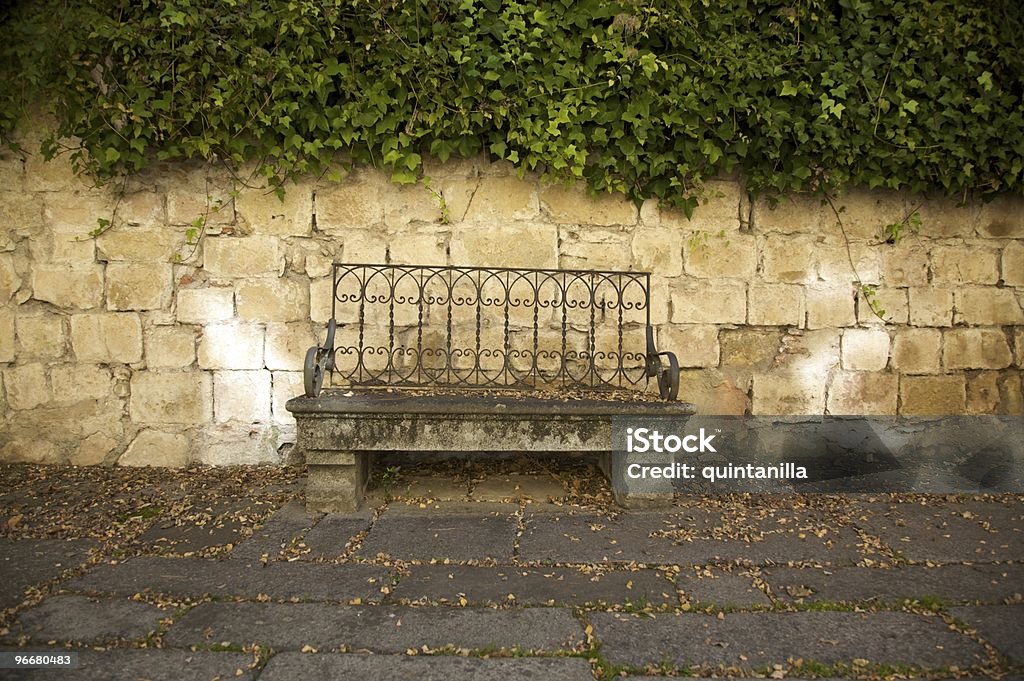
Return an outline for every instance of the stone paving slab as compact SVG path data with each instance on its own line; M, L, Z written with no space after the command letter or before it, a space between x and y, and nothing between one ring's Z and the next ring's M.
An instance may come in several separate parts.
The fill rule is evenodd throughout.
M184 511L181 516L158 519L134 541L135 548L150 552L178 555L192 554L207 549L239 544L245 538L241 531L245 523L238 517L254 512L255 503L250 500L238 500L226 499L192 506Z
M392 596L403 600L458 603L461 595L469 604L580 605L589 603L622 604L627 603L677 606L679 601L675 585L666 579L663 572L653 570L621 571L590 574L571 568L482 567L450 565L423 565L412 567L409 575L402 578Z
M32 585L48 581L60 575L63 571L83 564L87 561L89 550L97 546L96 541L81 539L68 541L63 539L21 540L0 539L0 610L18 605L23 599L25 589Z
M345 564L281 562L252 566L237 561L154 557L137 557L115 565L101 565L65 585L67 590L104 593L132 594L144 591L196 598L206 595L217 597L255 597L261 594L277 599L289 599L343 601L359 598L366 602L381 601L380 587L390 581L390 571L384 567L361 564Z
M1016 664L1024 664L1024 605L1004 606L988 606L951 608L949 613L976 628L978 634L992 645L1002 654Z
M795 523L789 526L779 526L770 520L754 520L749 523L749 540L732 538L736 533L717 512L693 509L680 514L627 514L612 520L600 515L560 515L547 512L527 514L526 530L520 541L519 557L523 560L563 562L633 562L695 565L742 560L756 564L809 560L829 564L853 564L859 559L858 538L852 528L841 528L821 536L799 529L805 524Z
M260 681L291 681L295 679L333 681L337 679L358 679L366 681L448 681L470 679L477 681L504 681L524 679L535 679L547 681L593 681L590 664L580 658L492 658L488 659L446 656L395 656L391 655L282 653L272 657L259 677Z
M495 515L461 514L440 514L427 508L427 512L398 514L386 513L379 518L364 541L358 555L371 558L381 553L396 559L411 560L449 559L455 561L491 559L508 562L512 557L516 528L516 518L504 513Z
M939 503L924 505L908 503L890 504L866 504L869 511L856 524L868 533L878 536L887 546L912 561L935 561L940 562L1024 560L1024 513L1021 509L997 503L967 502L961 504Z
M284 548L299 537L307 530L315 525L323 514L308 514L302 501L294 500L278 510L249 538L242 541L231 551L230 558L238 560L259 561L264 554L272 559Z
M395 491L395 496L406 498L430 499L446 501L456 500L461 501L467 499L469 486L467 482L457 482L451 479L432 476L413 476L405 480Z
M518 474L509 474L500 476L492 476L474 483L470 494L471 498L479 501L498 502L514 499L527 499L540 502L545 502L552 498L560 499L566 496L566 491L563 485L555 477Z
M150 604L124 599L92 599L81 596L69 595L48 597L38 605L22 612L13 626L7 639L12 640L24 635L35 641L64 641L94 643L119 639L134 640L143 638L158 628L160 620L172 614Z
M939 567L905 566L893 569L881 569L858 567L839 567L830 569L774 567L764 569L762 575L776 597L788 602L839 601L856 602L867 601L899 602L906 599L937 598L946 602L969 602L1000 603L1024 592L1024 564L951 564Z
M954 664L963 667L979 664L986 659L984 648L966 636L949 630L940 618L896 612L859 613L844 612L748 612L727 614L722 619L701 613L663 614L642 617L623 613L594 613L588 616L603 653L612 663L637 666L660 663L667 657L676 665L731 665L751 669L777 663L785 664L788 658L801 658L828 664L863 659L876 663L940 667Z
M719 570L711 570L711 575L695 574L691 571L683 571L676 576L676 584L683 593L684 599L690 604L704 606L713 606L719 608L749 608L753 606L771 606L771 600L764 591L754 585L752 576L734 572L727 572Z
M137 681L207 681L232 679L236 681L253 681L256 675L248 667L253 661L252 655L232 652L196 652L175 650L135 649L117 649L102 651L78 650L80 666L74 669L45 669L24 670L0 669L0 681ZM66 652L65 648L53 652Z
M507 610L484 608L435 607L431 608L334 606L321 604L230 603L213 602L199 605L171 627L164 640L172 647L225 642L242 645L253 643L268 645L277 650L298 650L307 645L323 650L332 650L344 645L348 650L399 654L425 645L432 649L448 646L473 649L512 648L552 651L576 648L583 643L582 627L565 608L534 608Z
M344 554L353 538L370 527L372 520L372 514L367 512L350 515L327 515L305 534L303 542L310 551L303 557L308 559L325 558L329 559L336 558Z

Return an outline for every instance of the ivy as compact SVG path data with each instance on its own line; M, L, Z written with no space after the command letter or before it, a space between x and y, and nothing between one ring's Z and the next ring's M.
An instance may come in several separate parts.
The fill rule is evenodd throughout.
M385 166L397 183L418 181L425 157L488 155L553 179L584 179L594 191L621 191L634 198L658 197L691 213L704 178L740 170L752 192L832 191L849 184L960 196L1021 191L1024 166L1024 20L1016 0L969 3L956 0L654 0L644 2L444 0L30 0L0 11L5 40L0 49L0 132L9 138L26 110L51 109L57 128L42 146L46 157L67 151L77 169L106 180L165 160L204 159L236 168L250 163L277 188L302 175L356 163Z

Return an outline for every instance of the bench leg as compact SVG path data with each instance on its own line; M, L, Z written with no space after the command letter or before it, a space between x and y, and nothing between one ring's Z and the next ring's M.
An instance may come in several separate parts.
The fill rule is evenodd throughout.
M310 511L335 513L357 511L361 506L368 479L370 467L370 452L362 451L351 452L318 452L317 461L335 460L328 464L307 464L306 508Z
M654 464L654 457L647 455L630 455L623 453L602 452L599 456L599 467L610 482L616 503L625 508L632 509L647 509L668 507L672 505L674 496L672 484L668 480L648 481L641 485L630 480L626 474L627 466L635 460ZM672 464L671 456L661 463Z

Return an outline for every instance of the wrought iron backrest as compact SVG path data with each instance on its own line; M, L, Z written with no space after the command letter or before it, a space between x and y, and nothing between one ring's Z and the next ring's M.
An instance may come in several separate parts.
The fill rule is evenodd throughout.
M338 380L353 385L484 387L526 389L551 388L615 389L636 387L654 374L659 354L654 348L650 314L650 273L637 272L334 263L332 313L326 345L318 351L327 359L320 368L333 371ZM313 348L306 364L317 361Z

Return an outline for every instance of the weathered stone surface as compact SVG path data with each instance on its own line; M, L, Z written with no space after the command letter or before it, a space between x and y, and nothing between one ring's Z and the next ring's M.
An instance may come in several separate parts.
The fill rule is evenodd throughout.
M657 346L660 351L674 351L681 367L699 367L718 366L720 353L718 335L718 327L711 325L671 325L659 327L657 337Z
M928 286L930 282L928 277L929 269L929 256L925 247L905 241L897 245L885 248L882 253L882 282L888 286L896 287L917 286Z
M942 415L964 413L966 404L965 381L964 376L950 375L941 376L905 376L901 378L900 389L901 415Z
M753 415L791 415L823 413L825 402L825 384L821 377L806 372L792 371L777 371L761 374L755 374L753 378Z
M858 323L864 325L900 324L909 323L909 307L907 289L899 288L883 288L878 289L872 296L879 311L883 311L880 317L866 299L862 291L857 307Z
M1020 198L1012 195L1001 195L987 204L971 207L978 211L978 235L1000 238L1024 238L1024 219L1022 219L1022 207Z
M832 415L893 415L897 414L898 376L893 374L870 372L836 372L829 387L827 401L827 412Z
M333 514L327 515L305 534L303 541L310 550L310 557L317 558L321 556L330 559L339 557L352 547L352 543L357 535L369 529L371 524L371 516L367 513L356 513L343 515Z
M264 367L264 348L265 330L263 326L250 323L227 323L206 325L199 343L198 358L199 366L204 369L233 370L260 369Z
M1009 244L1003 249L1001 259L1001 279L1005 285L1020 288L1024 288L1024 244L1018 241L1014 241Z
M675 210L663 205L660 210L662 225L672 229L683 230L704 231L716 234L720 231L736 231L740 229L740 221L741 205L744 201L742 187L738 182L727 180L710 180L705 183L700 203L689 220L681 210Z
M143 430L132 441L125 452L118 460L117 465L139 467L154 466L173 467L182 467L188 464L190 456L190 444L188 438L181 434L152 430Z
M39 359L51 359L61 357L65 352L66 346L63 319L60 315L45 312L40 314L24 315L18 315L16 319L17 343L17 355L22 358Z
M877 241L884 239L883 226L902 222L917 205L909 203L905 194L882 189L870 190L863 188L855 188L849 190L836 202L842 215L842 220L846 233L850 238ZM831 212L831 208L826 205L825 210Z
M197 323L206 323L231 319L234 315L234 291L229 287L211 287L202 288L180 289L177 294L176 317L179 322L192 324Z
M914 326L948 326L952 325L954 298L953 290L936 287L911 287L909 291L909 310L910 324Z
M130 408L132 420L137 423L195 424L209 422L212 416L213 407L212 383L210 374L201 372L139 372L132 375Z
M237 285L235 295L238 318L245 320L264 322L285 322L309 319L309 292L304 282L285 278L276 279L258 280L242 282Z
M106 265L106 289L107 309L117 311L162 309L168 307L172 293L172 269L170 264L158 263L117 262Z
M170 263L184 243L184 231L174 228L124 229L122 228L108 230L96 238L97 258L106 261L131 261L153 263Z
M758 199L753 205L754 227L755 231L778 232L790 234L802 232L812 234L826 233L833 228L838 229L834 214L829 207L816 197L797 195L783 197L774 207L766 198Z
M64 309L91 309L101 305L103 296L104 274L102 265L89 264L67 265L37 263L33 265L31 278L34 299L49 302Z
M440 515L428 508L428 512L403 515L386 515L375 523L373 531L362 544L359 554L368 558L383 553L395 558L405 560L414 559L449 558L455 560L467 560L491 558L508 561L512 555L515 521L510 515L499 514L480 517L475 515Z
M22 281L18 275L14 263L14 259L12 255L7 253L0 253L0 304L6 304L20 288Z
M0 362L13 362L16 356L16 347L15 316L14 311L8 308L0 308Z
M632 245L633 262L637 269L644 271L649 271L663 277L674 277L682 274L683 264L683 242L682 235L676 230L666 229L646 228L637 230L633 236Z
M49 597L39 605L22 613L12 629L12 634L24 635L35 641L59 640L96 643L121 639L133 640L142 638L156 630L161 619L172 614L153 605L125 599L112 599L92 600L82 596L71 595Z
M967 414L995 414L1000 413L1000 393L998 381L999 372L993 371L984 371L968 376L966 385L967 395Z
M568 269L588 269L613 270L621 267L622 263L631 258L630 233L619 228L604 228L588 226L564 226L559 229L559 266Z
M280 438L281 434L278 429L268 424L257 427L252 424L234 421L205 427L202 432L202 438L195 446L196 459L198 463L215 466L236 465L274 464L283 463L280 448L283 443Z
M825 664L843 662L850 665L854 659L868 659L875 663L916 665L935 667L954 665L967 666L981 663L986 657L980 645L963 635L949 631L941 620L900 612L855 613L847 612L728 613L722 620L706 614L640 616L620 613L593 613L590 617L595 637L602 642L602 653L613 663L639 666L660 664L667 656L671 664L680 666L725 665L753 669L798 658L811 659Z
M294 500L280 508L249 537L232 550L230 556L232 560L248 561L252 563L265 559L272 560L278 556L280 551L298 542L304 533L316 524L322 518L321 514L306 512L302 501Z
M509 679L543 679L553 681L589 681L592 677L590 664L586 660L577 658L480 658L449 656L366 655L362 654L313 655L298 653L281 653L273 657L261 673L260 678L266 681L279 681L300 678L356 678L368 681L391 681L399 679L415 679L419 681L449 681L453 679L473 679L477 681L505 681Z
M922 219L920 234L924 237L944 237L973 236L978 225L981 212L981 208L978 204L962 206L954 199L937 197L922 204L919 209Z
M481 177L462 218L468 221L489 222L511 220L531 220L539 217L540 207L536 182L531 179L521 179L514 177Z
M274 371L272 375L272 401L271 405L273 422L280 425L286 425L290 429L294 429L295 419L285 406L288 400L304 394L304 378L301 372ZM289 431L293 440L294 430Z
M218 371L214 373L214 422L240 421L247 422L265 422L270 419L271 375L268 370L253 370L249 371Z
M87 679L91 681L125 681L143 679L150 681L209 681L213 679L235 679L239 681L254 681L256 673L251 667L254 658L250 653L193 651L186 650L109 648L104 650L87 649L79 651L79 666L75 669L33 670L27 678L42 681L59 681L69 679ZM58 653L66 649L59 649L54 651Z
M554 226L528 222L490 226L486 231L475 225L459 225L453 228L451 243L451 262L463 265L493 266L497 262L509 267L556 267L558 263L558 232Z
M196 351L195 334L191 327L155 327L146 331L144 335L145 356L148 368L161 368L182 369L190 367L196 359Z
M742 284L729 284L721 282L695 287L680 287L671 289L671 319L674 323L689 324L713 324L744 323L746 319L746 287Z
M309 322L289 324L272 323L267 325L266 332L265 355L265 366L272 370L302 371L306 351L312 346L317 345L317 340L310 327Z
M1021 616L1021 606L999 606L987 605L989 606L950 608L950 614L976 628L980 636L1017 665L1024 661L1024 621Z
M91 466L105 463L111 453L121 446L121 442L101 433L93 433L79 443L69 457L69 464L76 466Z
M959 328L943 332L943 364L946 369L1001 369L1009 366L1013 360L1005 333L1001 329Z
M763 240L761 248L761 276L765 281L783 283L812 283L816 278L814 254L817 247L816 241L810 238L783 238L775 236Z
M97 546L95 541L83 539L68 540L64 539L24 539L16 540L0 537L0 573L4 577L0 582L0 607L7 608L13 607L21 603L25 590L29 586L46 582L58 576L65 571L76 567L86 562L90 550Z
M940 352L942 337L941 332L935 329L920 329L906 328L897 330L893 343L892 352L892 366L901 373L908 374L931 374L938 373L941 369L941 359Z
M280 242L275 237L254 235L240 238L224 237L208 238L204 240L204 268L211 276L223 278L235 278L259 276L282 276L284 268L284 258Z
M994 284L999 280L1000 272L999 268L1000 252L993 248L984 247L979 244L970 244L970 257L965 257L966 245L947 246L938 246L931 249L933 281L939 284Z
M553 222L560 224L599 225L605 226L616 225L631 225L636 223L638 213L636 207L622 194L603 193L592 197L580 186L570 188L558 185L541 188L540 197L541 207Z
M317 230L333 236L344 236L349 229L365 229L384 222L384 209L379 185L370 173L365 176L346 181L341 184L331 184L317 188L315 195L316 218Z
M753 579L750 575L703 568L699 568L694 571L684 571L676 576L676 583L682 594L683 601L694 606L703 607L712 606L720 609L727 608L749 608L753 606L769 606L771 601L765 592L753 584Z
M278 197L274 191L264 188L242 189L235 199L235 212L239 220L250 227L253 233L286 237L291 236L309 236L312 232L313 201L311 187L305 183L300 183L288 187L283 197Z
M747 380L739 380L725 372L717 369L705 369L696 371L683 370L680 374L680 384L679 395L695 406L698 414L743 415L749 407Z
M728 235L706 237L698 239L691 237L684 247L685 271L691 276L719 280L723 278L749 279L754 275L757 265L757 244L754 236L743 234L730 234Z
M805 288L805 300L807 316L806 327L811 329L831 328L856 325L855 303L856 295L849 285L829 288Z
M955 290L956 306L955 322L971 325L999 325L1024 324L1024 312L1014 290L991 287L965 287Z
M388 245L386 235L382 230L348 229L339 234L342 239L342 253L344 262L359 263L378 263L387 261Z
M322 648L333 648L343 644L350 650L396 653L425 646L429 648L453 647L475 649L514 648L551 651L573 649L582 643L582 627L566 609L533 608L518 610L501 610L466 608L408 608L354 607L308 604L208 603L196 607L170 629L165 640L173 646L229 641L235 644L260 642L278 649L298 650L306 645Z
M81 364L66 364L53 366L50 371L50 379L53 392L53 399L59 404L69 404L83 400L105 400L113 395L113 387L110 369L100 366Z
M887 331L883 329L846 329L842 336L842 367L848 370L879 371L886 367L889 359L890 337Z
M138 314L127 313L97 313L73 315L70 319L72 348L78 361L95 362L111 362L132 363L142 360L142 326Z
M23 410L32 409L50 401L51 394L45 368L41 363L21 365L5 369L3 373L7 403L10 408L16 410Z
M803 294L803 287L786 284L751 284L748 290L749 307L747 318L748 323L754 325L783 325L799 327L803 325L805 317Z
M723 366L746 367L755 367L761 369L767 369L782 350L783 332L777 329L724 329L720 332L719 339L721 347L721 361Z

